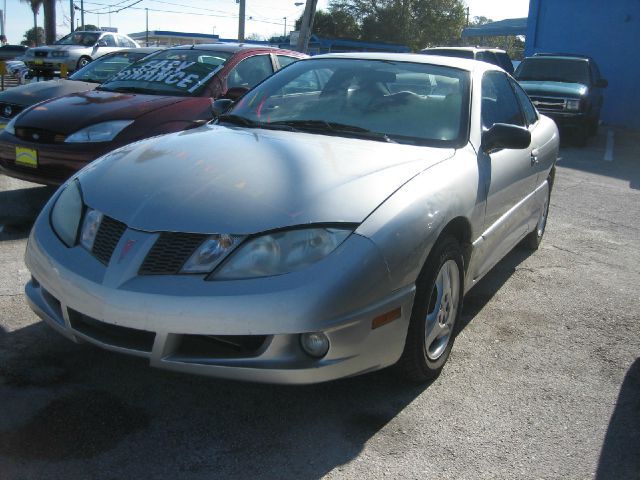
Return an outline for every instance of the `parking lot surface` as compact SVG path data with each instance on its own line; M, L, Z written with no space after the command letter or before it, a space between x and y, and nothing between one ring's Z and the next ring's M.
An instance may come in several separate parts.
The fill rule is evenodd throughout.
M316 386L292 387L237 383L150 369L143 360L106 352L87 344L75 345L47 328L26 305L22 287L30 276L22 260L29 226L53 190L0 176L0 480L44 479L121 479L302 478L575 479L640 479L640 142L640 134L603 128L584 150L565 146L561 149L546 235L538 253L514 250L466 297L462 328L443 374L430 385L414 386L400 382L390 370Z

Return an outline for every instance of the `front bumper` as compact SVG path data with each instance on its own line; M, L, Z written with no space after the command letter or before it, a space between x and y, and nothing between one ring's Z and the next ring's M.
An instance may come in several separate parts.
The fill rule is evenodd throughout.
M15 178L36 183L52 185L60 185L72 175L95 159L119 146L109 142L103 142L91 144L42 144L24 141L5 132L0 134L0 172ZM28 148L37 152L37 167L21 165L16 163L16 147Z
M36 72L50 73L59 72L63 64L67 66L68 71L74 71L77 65L78 57L68 57L48 58L36 58L25 61L25 64L32 70Z
M587 124L589 118L587 114L582 112L568 112L553 110L539 110L540 113L553 119L556 124L561 128L580 128Z
M36 223L29 239L25 260L33 278L26 286L27 298L32 309L55 330L74 341L84 340L109 350L148 358L151 366L183 372L237 380L290 384L316 383L359 374L385 367L398 361L404 347L415 290L413 285L390 292L387 269L377 249L370 240L355 234L335 252L304 271L268 278L231 281L206 281L199 275L160 275L149 277L137 276L137 270L157 234L129 230L121 239L108 266L103 265L81 247L65 248L48 227L48 205ZM299 343L300 333L325 332L330 341L330 350L323 359L315 359L305 354ZM378 328L372 328L372 319L400 308L400 317ZM216 342L227 339L250 345L250 349L228 349ZM121 262L126 243L136 243L125 262Z

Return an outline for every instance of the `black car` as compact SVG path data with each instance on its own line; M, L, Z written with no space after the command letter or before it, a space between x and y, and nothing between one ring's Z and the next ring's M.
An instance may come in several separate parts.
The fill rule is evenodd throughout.
M603 102L603 90L609 83L602 77L595 61L587 56L568 54L537 54L522 60L514 75L540 112L554 119L558 126L573 133L576 143L581 146L586 144L588 138L596 134Z
M26 46L18 45L4 45L0 47L0 61L9 60L19 57L25 54L28 48Z
M512 61L506 51L500 49L487 47L433 47L420 50L421 54L435 55L480 60L498 66L510 74L514 74L514 69Z
M103 56L92 62L66 79L58 79L32 83L12 88L0 93L0 132L10 120L27 107L45 100L64 95L92 90L119 72L124 68L150 54L162 49L162 47L147 47L145 48L125 49Z

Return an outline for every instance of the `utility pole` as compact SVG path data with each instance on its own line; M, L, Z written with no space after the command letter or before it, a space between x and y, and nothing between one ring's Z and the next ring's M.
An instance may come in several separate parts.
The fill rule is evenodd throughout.
M282 18L284 18L284 32L283 36L286 37L287 31L287 18L286 16Z
M298 40L296 50L303 53L307 51L309 40L311 35L317 2L317 0L306 0L305 10L303 16Z
M149 31L148 12L148 8L145 8L146 14L146 20L145 39L145 46L148 47L149 45Z
M239 0L239 16L238 37L238 41L243 42L245 38L245 0Z
M75 13L74 0L70 0L70 32L73 33L75 24Z
M84 31L85 20L84 22L84 0L81 0L80 3L81 23L81 27Z

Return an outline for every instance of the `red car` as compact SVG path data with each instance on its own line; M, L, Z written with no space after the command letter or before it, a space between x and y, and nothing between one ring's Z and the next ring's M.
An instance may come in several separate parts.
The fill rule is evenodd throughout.
M0 171L10 176L42 184L59 184L88 163L113 149L144 138L196 127L212 119L211 100L222 97L236 98L284 66L307 56L298 52L245 44L221 44L174 47L149 56L133 64L93 91L72 94L46 101L33 106L14 118L0 135Z

